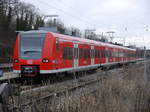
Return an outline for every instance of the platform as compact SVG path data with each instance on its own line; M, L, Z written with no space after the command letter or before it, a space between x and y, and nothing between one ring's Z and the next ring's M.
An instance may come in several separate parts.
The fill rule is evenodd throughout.
M7 80L16 78L20 77L19 74L11 72L5 72L4 71L3 76L0 77L0 81L3 80Z

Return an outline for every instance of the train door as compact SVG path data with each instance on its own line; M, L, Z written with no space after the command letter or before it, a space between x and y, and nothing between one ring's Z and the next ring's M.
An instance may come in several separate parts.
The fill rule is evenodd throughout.
M106 56L105 54L106 58L106 63L108 63L108 48L106 48Z
M103 50L101 46L100 48L100 64L104 63L103 62L103 58L102 60L103 56L102 51Z
M78 58L79 57L78 54L79 54L78 51L78 44L74 44L74 51L73 49L74 53L74 68L77 68L79 63L77 62L79 61Z
M91 65L94 65L94 57L95 55L94 50L94 46L92 44L91 49Z
M59 67L60 57L60 53L59 48L60 50L59 46L60 47L59 43L59 39L57 37L56 39L55 52L55 53L54 57L53 57L55 61L53 61L54 66L55 64L55 69L58 69Z

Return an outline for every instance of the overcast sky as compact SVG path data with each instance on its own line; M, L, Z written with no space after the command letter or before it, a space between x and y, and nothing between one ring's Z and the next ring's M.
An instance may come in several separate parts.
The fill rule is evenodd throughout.
M30 3L34 5L39 9L41 13L47 15L54 14L58 14L60 19L68 26L74 26L80 29L88 29L86 28L92 29L96 29L96 32L99 33L110 31L115 31L114 37L115 36L116 37L113 41L123 42L123 38L126 38L126 45L131 44L135 44L139 46L143 46L145 45L149 48L150 48L150 23L149 25L150 17L150 7L149 9L150 0L22 0L22 1ZM146 29L149 29L149 31L146 31Z

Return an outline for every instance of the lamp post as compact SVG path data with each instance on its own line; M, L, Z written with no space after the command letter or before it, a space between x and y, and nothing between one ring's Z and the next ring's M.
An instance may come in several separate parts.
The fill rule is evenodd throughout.
M116 32L112 31L107 31L109 32L106 32L109 36L111 43L114 37L114 33Z
M146 58L147 52L145 45L144 47L144 77L145 83L146 85L148 80L147 69L147 56ZM147 25L145 30L146 32L149 31L148 27ZM145 41L144 36L143 37L143 41Z
M86 29L85 32L85 38L86 38L90 35L91 35L92 32L96 31L96 29Z

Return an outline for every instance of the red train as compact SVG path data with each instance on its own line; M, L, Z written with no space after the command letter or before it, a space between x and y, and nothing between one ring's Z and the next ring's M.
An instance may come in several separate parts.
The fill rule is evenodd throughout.
M132 62L141 59L136 56L136 50L134 49L124 47L110 44L87 39L74 37L55 33L45 31L41 31L40 30L36 31L29 31L20 33L17 37L15 46L14 50L13 63L13 70L23 76L30 77L34 77L38 75L39 74L48 74L64 72L73 72L94 69L108 65L119 64L130 62Z

